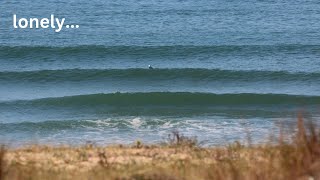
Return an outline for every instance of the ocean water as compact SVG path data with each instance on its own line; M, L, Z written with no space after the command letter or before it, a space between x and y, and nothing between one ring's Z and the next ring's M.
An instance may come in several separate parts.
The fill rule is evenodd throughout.
M176 130L187 136L196 136L204 145L220 145L245 139L249 133L255 143L264 142L271 133L276 133L280 124L288 125L294 124L298 113L302 111L315 121L319 121L320 105L320 2L316 0L173 0L45 0L1 0L0 5L0 141L15 146L30 144L60 144L81 145L89 141L101 145L118 143L129 144L139 139L146 143L157 143L163 141L171 132ZM59 18L66 18L66 23L80 25L79 29L63 29L58 34L51 29L14 29L12 25L12 15L28 18L49 18L52 13ZM149 70L147 65L152 65L155 69Z

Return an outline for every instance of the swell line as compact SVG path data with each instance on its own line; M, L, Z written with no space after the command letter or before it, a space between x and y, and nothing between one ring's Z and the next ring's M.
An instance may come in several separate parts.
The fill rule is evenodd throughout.
M184 79L189 80L216 81L220 80L229 81L227 80L236 81L261 81L265 80L294 81L320 81L320 73L315 72L311 73L301 72L297 72L293 73L285 71L241 71L227 70L213 69L191 68L184 68L180 69L176 68L170 69L152 69L154 70L135 68L131 69L75 69L55 70L51 70L12 72L8 71L0 72L0 81L15 82L19 81L34 82L58 82L81 81L85 81L92 80L96 81L100 80L117 79L144 80L148 79L153 80Z
M146 55L153 56L151 55L176 56L187 56L201 54L219 54L242 53L250 54L269 53L273 53L277 52L284 53L296 52L307 53L305 52L319 54L320 52L320 45L289 44L277 44L275 45L200 45L196 46L188 45L156 46L101 46L97 45L63 46L57 47L59 46L0 46L0 58L17 58L26 56L30 56L40 57L50 55L68 56L81 55L81 54L88 55Z

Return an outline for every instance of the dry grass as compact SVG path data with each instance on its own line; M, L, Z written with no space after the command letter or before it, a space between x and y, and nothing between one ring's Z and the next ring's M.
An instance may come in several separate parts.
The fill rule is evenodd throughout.
M5 168L3 167L7 166L5 164L5 158L4 160L5 156L6 150L4 146L1 146L0 149L0 180L4 179L5 175L6 171L5 173Z
M302 117L298 117L297 131L293 140L288 143L283 140L284 133L281 131L278 145L244 146L237 142L225 147L205 148L199 147L195 138L187 138L175 132L169 137L167 142L163 145L159 145L147 146L138 141L131 147L120 146L98 147L91 145L79 148L75 147L55 147L37 146L14 150L7 150L2 147L0 154L0 179L7 179L118 179L125 180L134 179L138 180L155 179L183 179L187 180L202 179L293 179L320 179L320 135L318 129L311 123L307 123L303 121Z

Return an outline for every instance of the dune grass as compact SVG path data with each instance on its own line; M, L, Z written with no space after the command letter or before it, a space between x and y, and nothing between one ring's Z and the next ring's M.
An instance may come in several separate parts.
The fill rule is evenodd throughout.
M117 179L125 180L134 179L139 180L156 179L160 180L171 179L183 179L187 180L204 179L296 179L320 179L320 132L313 124L304 122L303 118L299 117L297 123L297 130L294 137L289 141L284 140L285 133L281 132L278 138L278 144L272 144L249 146L242 145L238 142L222 147L205 148L200 146L195 138L190 138L183 136L176 132L171 135L166 143L159 145L145 145L138 141L132 146L122 146L122 145L103 147L98 147L90 144L82 147L59 147L37 146L28 147L17 149L6 149L3 145L0 151L0 179L7 179Z

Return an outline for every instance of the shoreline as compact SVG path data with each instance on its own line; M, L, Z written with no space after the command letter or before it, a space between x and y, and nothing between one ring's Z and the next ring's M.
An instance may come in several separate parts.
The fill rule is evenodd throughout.
M283 141L283 135L279 134L279 140L277 144L271 144L248 146L243 145L238 142L220 147L200 147L196 139L185 137L178 134L173 134L172 138L165 144L159 145L145 145L139 141L131 146L116 145L103 147L90 144L80 147L54 147L38 145L14 149L7 149L3 146L0 152L0 175L1 179L160 179L183 179L187 180L196 179L320 179L320 135L318 129L311 126L306 129L302 118L299 118L297 124L298 130L292 142L288 143Z

